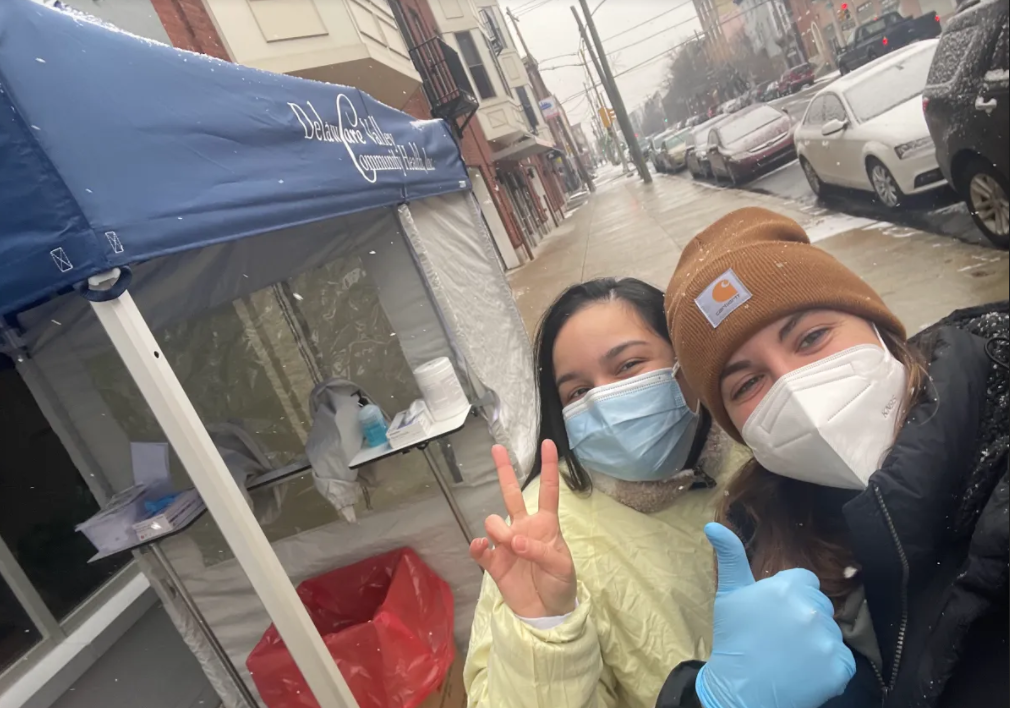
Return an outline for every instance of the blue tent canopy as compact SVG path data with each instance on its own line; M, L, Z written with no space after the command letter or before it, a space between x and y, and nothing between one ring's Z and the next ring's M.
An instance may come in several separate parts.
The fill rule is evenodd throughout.
M0 314L10 314L108 269L202 246L469 188L466 168L446 123L416 120L355 89L256 70L162 45L104 26L78 14L47 7L31 0L0 1Z

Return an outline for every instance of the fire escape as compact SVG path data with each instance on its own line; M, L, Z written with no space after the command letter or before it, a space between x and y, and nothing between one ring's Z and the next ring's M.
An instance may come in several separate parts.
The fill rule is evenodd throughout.
M458 137L462 137L465 129L476 113L479 104L466 71L456 51L439 37L433 37L409 49L412 61L422 80L423 88L434 116L445 120L454 126Z

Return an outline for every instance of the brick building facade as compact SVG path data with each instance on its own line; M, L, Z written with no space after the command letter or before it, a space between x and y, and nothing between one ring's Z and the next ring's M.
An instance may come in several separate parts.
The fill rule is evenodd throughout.
M474 119L468 123L459 140L462 157L469 170L476 170L482 177L504 228L521 263L533 258L532 248L539 240L531 231L531 224L524 226L509 192L499 178L499 170L511 171L527 191L540 226L550 223L557 224L564 209L565 199L549 160L541 156L526 159L508 166L495 164L492 159L492 150L478 121ZM150 0L173 46L231 61L232 57L202 0ZM437 35L435 21L427 0L390 0L412 16L421 18L421 22L412 25L428 35L424 37L404 37L408 45ZM401 110L417 118L430 120L432 112L421 86L411 96ZM534 169L540 177L547 203L543 204L526 173Z

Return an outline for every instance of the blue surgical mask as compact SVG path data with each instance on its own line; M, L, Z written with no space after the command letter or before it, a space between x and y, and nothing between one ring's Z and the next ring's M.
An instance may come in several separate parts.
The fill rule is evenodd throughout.
M682 470L693 446L699 418L687 405L675 377L676 370L668 368L650 372L593 389L579 400L565 407L563 411L570 447L580 463L589 470L627 481L657 481L669 478Z

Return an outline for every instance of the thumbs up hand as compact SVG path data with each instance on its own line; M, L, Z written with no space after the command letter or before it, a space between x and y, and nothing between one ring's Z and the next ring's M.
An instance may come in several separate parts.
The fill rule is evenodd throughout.
M705 532L718 557L718 585L715 603L713 649L710 659L698 674L695 685L697 696L705 708L818 708L830 699L842 693L856 671L852 652L843 643L841 632L834 620L832 603L820 590L817 576L803 569L784 570L769 578L755 582L741 540L726 527L716 523L706 524Z

